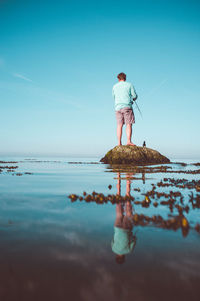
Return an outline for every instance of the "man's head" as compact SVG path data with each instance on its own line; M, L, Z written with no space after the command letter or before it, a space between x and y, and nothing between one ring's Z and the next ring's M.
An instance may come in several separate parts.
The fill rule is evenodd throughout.
M117 77L119 81L126 81L126 74L122 72L120 73L119 73Z
M117 254L115 258L116 262L116 263L121 264L123 264L125 261L125 255L121 255Z

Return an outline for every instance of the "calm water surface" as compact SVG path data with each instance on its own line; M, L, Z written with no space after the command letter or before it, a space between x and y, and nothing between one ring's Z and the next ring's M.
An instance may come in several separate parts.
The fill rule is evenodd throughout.
M200 180L199 175L176 174L134 174L118 171L102 164L71 164L67 162L98 162L98 159L37 158L31 161L26 158L11 158L17 160L18 164L5 164L9 166L15 165L19 167L14 173L4 170L0 175L0 300L128 300L196 300L200 300L200 236L193 228L185 238L180 231L166 230L152 226L143 227L139 226L129 227L128 218L125 227L132 238L133 244L127 251L121 263L116 257L115 249L123 249L124 233L116 233L116 227L120 224L119 211L124 209L124 214L129 217L133 213L143 213L150 216L157 214L167 217L170 210L164 206L144 208L140 206L128 206L120 209L115 205L109 204L99 205L95 203L77 202L72 203L68 197L72 193L81 194L85 191L92 194L92 191L124 195L128 192L138 200L144 200L143 193L151 189L151 185L166 177L182 178ZM191 225L195 225L199 220L199 209L189 211L186 215ZM195 165L188 166L174 165L172 169L181 170L196 169ZM186 203L190 191L186 189L180 191L184 194ZM113 185L110 191L107 185ZM140 192L133 190L140 187ZM29 171L34 174L23 174ZM23 175L18 177L15 172Z

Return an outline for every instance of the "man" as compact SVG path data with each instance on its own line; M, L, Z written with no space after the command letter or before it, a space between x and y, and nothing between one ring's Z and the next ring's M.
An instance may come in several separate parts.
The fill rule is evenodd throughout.
M137 100L137 96L133 86L131 83L126 82L126 74L122 73L119 73L117 77L118 79L118 83L113 86L112 93L113 96L115 101L115 107L117 123L117 131L118 145L121 145L122 131L122 130L124 123L126 124L127 144L127 145L131 145L134 146L131 139L132 137L132 124L135 123L135 119L132 107L133 101Z
M113 239L111 243L112 250L116 255L115 257L116 263L121 264L125 262L125 256L133 251L136 245L136 241L137 241L136 235L133 235L133 215L131 202L127 200L124 205L122 202L120 202L116 204L116 218L114 226L114 235ZM121 196L121 176L119 172L118 174L117 191L117 195ZM126 195L130 198L131 181L127 179L126 188ZM126 176L130 178L130 174L127 174ZM124 209L125 206L125 211Z

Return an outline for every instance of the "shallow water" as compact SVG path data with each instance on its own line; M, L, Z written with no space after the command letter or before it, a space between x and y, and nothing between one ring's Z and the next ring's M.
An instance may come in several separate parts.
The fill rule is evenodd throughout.
M109 194L120 193L124 195L128 192L138 200L143 200L145 192L164 177L200 180L200 175L163 173L134 174L128 171L111 168L107 165L90 163L98 163L98 159L92 158L85 159L81 158L38 158L30 160L26 158L0 158L2 160L17 160L16 164L9 163L4 165L12 166L17 165L18 169L13 172L2 171L0 177L0 300L65 300L69 298L73 300L127 300L131 298L135 300L199 300L200 263L199 259L200 251L200 235L194 228L195 224L199 222L199 209L191 210L185 214L191 226L189 233L185 238L180 230L174 231L152 226L133 226L131 230L135 245L133 249L123 257L123 263L119 264L116 260L116 255L112 250L112 244L116 222L117 206L109 203L101 205L77 201L72 203L68 196L73 193L81 195L85 191L90 193L94 191ZM166 218L170 212L168 207L163 206L144 208L133 204L127 212L125 207L123 213L143 213L149 215L159 214ZM175 164L170 166L175 170L194 170L198 168L192 165L183 166ZM190 192L195 190L180 189L184 197L184 202L188 202ZM157 189L159 191L178 190L170 187ZM133 190L140 187L140 193ZM34 174L23 174L28 171ZM83 162L77 164L68 162ZM110 191L108 185L113 185ZM15 174L22 173L21 177Z

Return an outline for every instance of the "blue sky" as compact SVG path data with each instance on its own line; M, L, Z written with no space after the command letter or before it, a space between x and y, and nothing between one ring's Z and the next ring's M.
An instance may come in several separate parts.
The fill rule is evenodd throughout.
M118 72L127 73L127 80L133 83L138 94L138 104L143 114L143 119L135 109L136 123L133 128L133 141L140 146L145 139L148 147L154 148L171 158L189 158L200 159L199 119L200 105L199 99L200 89L200 1L143 1L40 1L16 1L0 1L0 97L1 107L0 130L0 154L23 154L100 156L117 144L116 133L116 124L114 112L114 102L111 95L112 86L116 81ZM124 143L127 141L124 133Z

